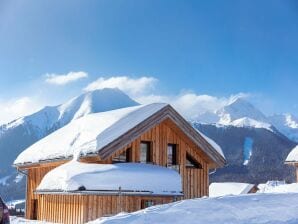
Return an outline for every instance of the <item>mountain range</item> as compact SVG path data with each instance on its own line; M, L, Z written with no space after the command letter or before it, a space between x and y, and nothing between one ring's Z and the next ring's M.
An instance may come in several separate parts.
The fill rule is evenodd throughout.
M216 125L220 127L227 126L241 127L262 128L275 132L279 132L286 136L290 139L294 141L298 142L298 120L295 116L288 113L282 114L278 114L267 116L249 102L243 98L236 98L231 102L223 107L215 111L210 111L200 114L196 116L195 122L206 124L212 124Z
M258 183L273 179L280 179L290 181L294 179L293 173L293 168L284 165L284 160L289 151L298 143L298 119L289 114L266 116L259 110L246 100L242 98L238 98L216 111L209 111L202 114L199 110L195 120L190 121L194 127L215 140L222 148L227 160L227 166L218 170L211 175L211 181L240 181L245 182ZM25 179L22 174L18 174L11 165L18 154L26 148L37 141L72 121L81 117L87 114L111 110L125 107L138 105L138 103L118 89L103 89L84 93L80 96L76 97L61 105L46 107L31 115L19 118L11 122L0 126L0 151L2 156L0 158L0 194L7 200L18 199L24 197L25 187Z

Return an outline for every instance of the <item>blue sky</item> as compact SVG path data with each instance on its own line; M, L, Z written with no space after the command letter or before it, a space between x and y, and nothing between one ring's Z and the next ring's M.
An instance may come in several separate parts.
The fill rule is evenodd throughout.
M90 1L17 1L1 0L0 8L0 102L7 107L7 114L17 100L26 97L28 105L23 108L26 114L28 108L36 108L49 104L56 104L81 93L87 85L101 77L107 78L111 77L126 76L136 80L143 76L156 78L154 86L146 94L165 95L173 95L191 91L197 95L204 94L219 97L228 97L233 94L246 93L251 94L251 100L266 113L281 112L290 112L298 115L297 87L298 83L298 42L298 2L293 0L244 1L189 1L157 0L145 1L140 0ZM70 72L84 71L89 76L64 85L56 85L45 81L51 74L64 75ZM2 112L2 118L10 116Z

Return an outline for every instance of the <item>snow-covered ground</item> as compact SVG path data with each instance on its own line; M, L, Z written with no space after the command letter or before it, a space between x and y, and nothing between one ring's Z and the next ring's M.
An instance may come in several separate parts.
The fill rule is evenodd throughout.
M153 224L157 223L170 224L186 224L184 223L193 224L248 224L298 224L298 193L290 193L288 194L255 194L236 196L229 196L214 198L205 198L181 201L169 204L151 207L137 212L126 214L123 213L113 217L99 219L89 223L90 224L115 224L119 223L140 224Z
M52 223L41 221L37 221L29 220L22 218L13 216L11 217L10 218L10 223L13 224L50 224Z
M211 198L204 198L180 201L168 204L155 206L132 213L122 213L112 217L98 219L88 223L91 224L115 224L119 223L124 224L174 224L186 224L184 223L193 224L264 224L298 224L298 193L287 193L281 194L277 193L275 194L253 194L237 196L230 196ZM11 220L11 224L17 224L22 223L31 224L45 224L45 222L40 222L25 220L20 218L12 217Z

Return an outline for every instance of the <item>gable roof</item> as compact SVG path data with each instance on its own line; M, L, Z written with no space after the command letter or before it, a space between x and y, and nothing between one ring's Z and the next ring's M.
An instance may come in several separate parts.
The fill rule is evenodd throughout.
M206 153L210 160L214 162L215 166L222 166L225 162L222 152L215 148L213 143L207 140L201 135L180 115L168 104L160 103L154 103L152 104L130 107L99 113L87 115L74 121L37 142L22 152L14 162L14 165L19 167L41 162L68 159L72 157L74 153L79 151L81 156L99 155L102 159L106 159L116 151L128 144L135 139L148 130L166 119L170 119L197 145Z
M297 163L298 161L298 144L294 149L293 148L287 157L285 161L285 163Z

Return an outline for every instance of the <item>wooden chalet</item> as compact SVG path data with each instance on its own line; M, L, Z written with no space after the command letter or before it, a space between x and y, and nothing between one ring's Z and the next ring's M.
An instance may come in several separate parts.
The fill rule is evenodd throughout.
M143 106L130 107L101 113L87 115L74 121L31 146L19 155L13 164L17 169L27 173L26 211L26 218L62 223L83 223L104 216L116 214L122 211L131 212L153 205L172 202L177 200L195 198L208 195L209 179L208 174L210 169L221 167L225 165L225 158L220 148L211 140L197 131L178 113L168 104L156 103ZM77 159L73 160L74 154ZM125 182L123 177L127 177Z
M296 172L296 181L298 184L298 144L294 149L293 148L287 157L285 163L289 165L293 165L295 167L296 171L295 174Z

